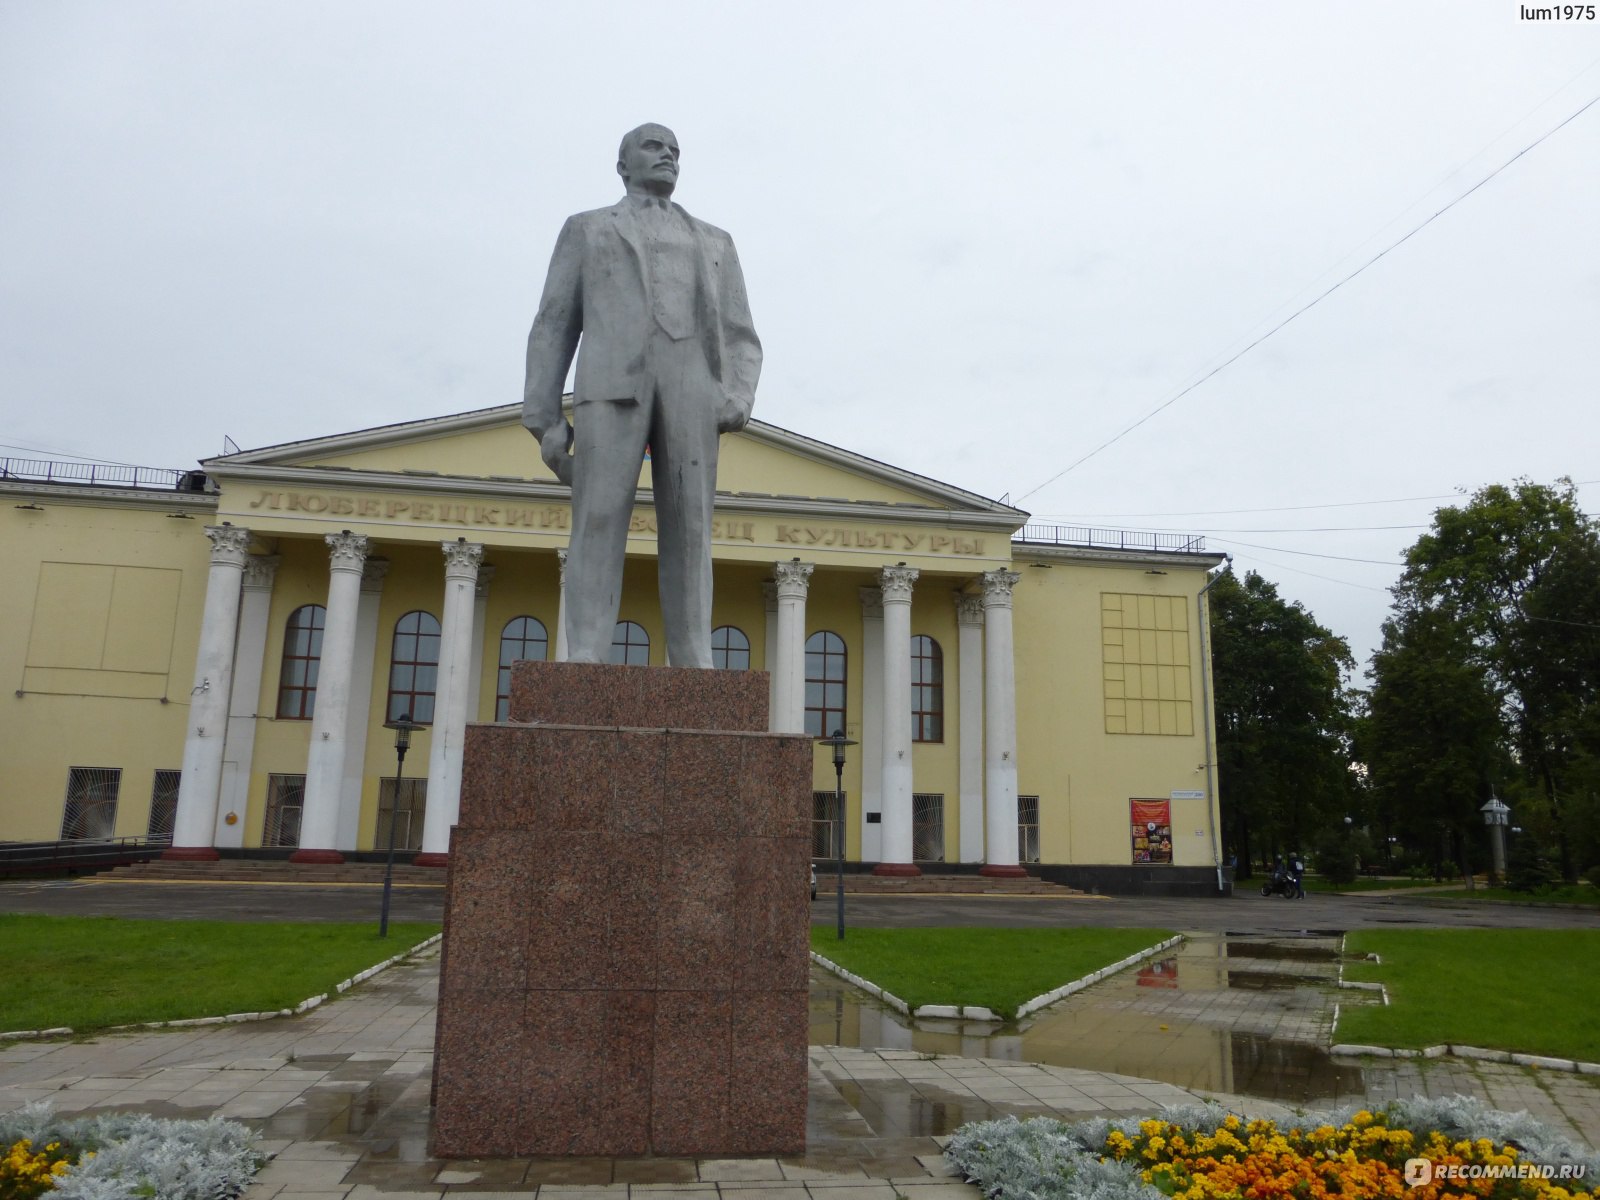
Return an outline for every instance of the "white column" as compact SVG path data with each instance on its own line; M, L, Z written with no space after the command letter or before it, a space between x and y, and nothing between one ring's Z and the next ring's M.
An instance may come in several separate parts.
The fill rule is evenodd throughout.
M861 663L863 694L861 725L861 802L858 806L861 824L862 861L876 862L882 860L883 759L884 635L882 591L876 587L861 587L859 591L862 613ZM867 823L868 813L879 816L879 821Z
M776 582L766 581L762 583L765 615L764 650L764 661L769 683L769 731L772 727L772 717L778 705L776 664L778 653L778 599Z
M348 722L361 582L367 547L367 537L345 531L324 536L330 551L330 577L304 794L299 846L289 860L306 863L341 863L345 858L336 848L340 807L348 742Z
M775 703L770 712L771 733L805 733L805 604L814 564L802 563L798 558L775 564L778 604L777 658L773 666Z
M276 556L249 556L243 569L242 592L222 777L215 818L214 846L236 848L242 845L261 690L273 582L280 559Z
M196 664L172 842L162 857L171 859L212 860L219 858L213 843L216 814L219 801L230 700L234 648L239 616L242 574L248 554L249 530L226 523L204 528L212 547Z
M432 736L430 742L426 809L421 853L414 860L417 865L444 866L447 862L451 829L458 819L461 781L462 749L468 710L468 681L471 673L473 614L477 576L485 547L462 539L441 543L446 563L440 652Z
M985 799L986 825L985 864L979 872L985 876L1022 877L1027 871L1018 864L1015 672L1014 668L1012 592L1021 575L1002 569L983 573L985 720Z
M901 564L881 568L879 575L883 609L883 627L882 844L881 858L873 873L884 875L919 875L921 870L913 864L913 800L910 623L912 589L920 571Z
M368 558L363 565L358 603L346 733L347 748L341 784L335 846L341 853L357 849L360 828L360 814L379 629L379 614L382 589L390 563L386 559Z
M957 718L959 734L959 857L962 862L984 862L984 775L983 742L984 735L983 604L981 596L957 593L955 597L958 631L958 679Z
M566 577L568 549L561 549L556 551L559 568L559 594L556 624L553 662L567 662L566 611L567 607L566 590Z
M479 569L475 584L468 687L466 718L469 723L481 720L482 679L484 660L484 645L488 598L487 593L496 569L492 564L484 564ZM498 671L498 639L496 645L496 662ZM492 706L488 719L493 720Z

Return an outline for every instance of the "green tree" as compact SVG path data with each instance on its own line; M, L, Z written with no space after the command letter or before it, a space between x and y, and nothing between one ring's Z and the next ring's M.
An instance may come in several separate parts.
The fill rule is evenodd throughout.
M1281 599L1275 586L1253 571L1238 579L1229 568L1216 578L1209 593L1212 656L1217 730L1218 781L1225 837L1244 877L1255 855L1303 850L1317 833L1332 822L1342 822L1352 799L1348 748L1352 703L1344 681L1354 665L1347 643L1322 626L1298 603Z
M1395 609L1402 636L1421 629L1421 614L1456 631L1451 653L1480 675L1495 697L1508 733L1505 744L1529 782L1541 791L1557 843L1562 875L1576 878L1575 841L1581 855L1593 854L1591 827L1598 753L1596 700L1600 693L1600 539L1594 522L1580 511L1570 479L1551 487L1519 480L1512 488L1494 484L1477 492L1465 505L1438 510L1432 528L1407 552L1405 569L1395 589ZM1448 749L1436 739L1432 748L1437 755Z

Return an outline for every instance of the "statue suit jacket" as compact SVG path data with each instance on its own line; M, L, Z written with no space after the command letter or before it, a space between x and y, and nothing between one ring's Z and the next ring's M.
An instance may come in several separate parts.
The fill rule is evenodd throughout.
M562 389L574 354L578 355L573 400L576 406L599 400L639 400L646 385L644 351L651 332L652 318L642 234L632 203L626 198L614 206L577 214L567 220L558 237L540 305L529 336L523 422L537 437L561 419ZM696 325L712 377L720 383L724 394L748 419L762 360L761 345L752 325L742 272L732 240L726 232L692 217L675 203L671 208L691 226L699 244L695 295Z

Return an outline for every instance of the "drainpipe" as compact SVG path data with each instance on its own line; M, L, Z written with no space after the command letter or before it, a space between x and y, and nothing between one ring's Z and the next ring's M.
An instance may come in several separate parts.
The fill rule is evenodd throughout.
M1222 576L1220 572L1200 589L1196 597L1197 617L1201 651L1203 734L1205 746L1205 763L1207 790L1207 814L1219 896L1223 893L1225 885L1220 857L1220 843L1217 826L1217 814L1219 803L1215 787L1215 760L1211 711L1211 665L1209 648L1206 594ZM1223 570L1231 569L1232 553L1225 553L1226 565Z

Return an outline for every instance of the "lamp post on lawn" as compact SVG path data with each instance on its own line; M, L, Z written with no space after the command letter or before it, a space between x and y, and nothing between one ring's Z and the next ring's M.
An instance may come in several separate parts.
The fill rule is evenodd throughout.
M399 808L404 759L409 748L412 731L424 727L412 721L409 711L393 721L386 722L384 727L395 731L395 746L397 757L397 768L393 800L391 805L386 864L380 914L379 937L386 937L390 907L395 846L395 827Z
M844 914L844 870L845 816L842 777L845 761L845 747L859 744L845 737L843 729L837 729L831 737L815 739L817 743L831 746L836 776L836 809L838 826L837 839L836 889L837 901L837 938L842 941L845 935Z

